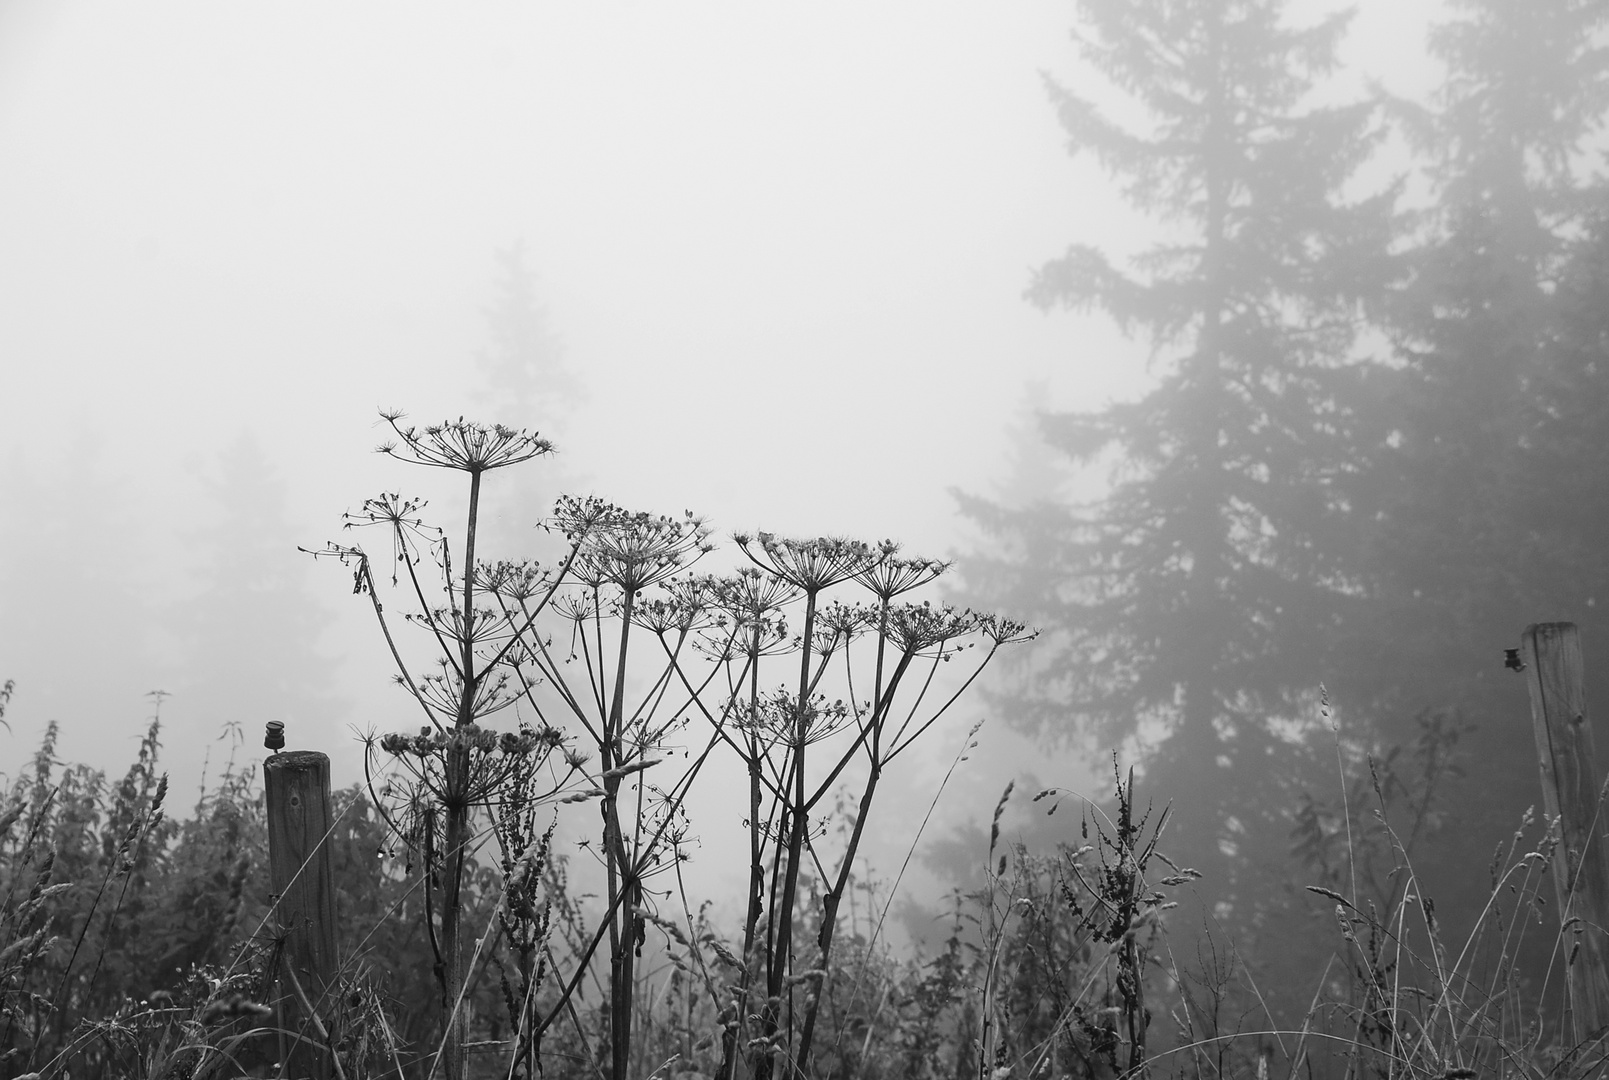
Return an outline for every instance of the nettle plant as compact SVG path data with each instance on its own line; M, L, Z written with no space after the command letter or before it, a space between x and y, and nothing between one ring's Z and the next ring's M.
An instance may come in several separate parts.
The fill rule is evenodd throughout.
M543 1036L559 1021L616 1080L635 1075L633 1022L641 997L643 951L650 929L676 969L691 974L704 1002L708 1030L691 1050L719 1077L805 1075L833 977L830 964L838 915L882 775L960 698L1000 647L1030 637L1018 622L905 597L940 577L948 563L901 556L896 543L738 535L739 567L725 574L693 572L715 546L702 518L631 512L595 498L560 498L543 528L555 548L550 562L486 560L476 546L486 474L548 454L551 444L525 431L461 420L418 429L387 413L396 439L379 450L402 461L455 471L468 478L468 505L457 557L446 532L425 524L423 501L385 493L346 516L346 527L387 533L393 570L384 583L362 546L332 543L314 554L337 558L354 570L355 592L368 595L403 686L423 714L419 731L368 739L372 786L400 838L419 859L445 1014L438 1071L454 1080L465 1075L475 985L495 950L509 1027L507 1076L538 1070ZM748 873L740 939L724 940L690 910L682 871L691 834L687 800L716 754L733 754L747 779L732 812L746 824ZM586 803L598 830L585 846L599 861L603 885L587 933L551 934L553 907L574 913L576 898L554 895L568 879L548 851L555 819L566 804ZM482 847L500 845L500 890L494 926L464 926L465 885ZM428 669L409 666L419 641L403 640L380 597L385 584L410 598L405 620L433 653ZM577 1004L588 982L607 988L606 1000L591 1029ZM855 809L847 828L828 830L828 796ZM492 729L492 718L507 709L525 718Z

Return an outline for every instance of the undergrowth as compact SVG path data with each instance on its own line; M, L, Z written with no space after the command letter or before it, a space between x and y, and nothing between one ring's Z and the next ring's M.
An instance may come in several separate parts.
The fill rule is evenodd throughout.
M1139 794L1133 773L1116 775L1112 796L1099 806L1062 791L1043 791L1018 809L1064 814L1068 840L1035 852L1005 836L1010 787L997 802L978 880L949 894L941 940L923 952L894 947L885 931L892 886L859 872L839 913L836 978L800 980L802 993L824 992L812 1075L867 1078L1068 1077L1584 1077L1601 1075L1607 1061L1602 1033L1571 1040L1557 1009L1571 940L1550 923L1554 831L1529 819L1494 854L1486 913L1465 937L1450 941L1414 875L1409 838L1441 779L1416 768L1457 740L1428 721L1426 746L1362 760L1333 804L1311 800L1293 811L1293 853L1334 948L1295 1024L1278 1023L1278 1004L1259 998L1255 963L1209 935L1185 932L1178 907L1196 875L1166 859L1168 806ZM276 1076L285 1045L267 995L276 948L269 926L264 800L253 769L232 765L177 818L159 766L160 722L153 717L134 762L121 777L56 761L54 725L9 787L0 821L0 1076L160 1078ZM484 940L470 1008L469 1075L607 1076L611 1011L602 982L579 989L540 1043L520 1042L519 1003L534 984L537 1010L558 999L549 979L595 924L539 814L508 815L471 865L465 919ZM424 866L413 862L359 789L336 792L337 826L330 840L339 885L341 990L324 1035L342 1077L431 1076L442 1024L422 901ZM655 914L637 977L636 1076L715 1077L738 998L740 944L714 902L693 903L678 880L678 914ZM1566 943L1539 984L1514 963L1525 938L1543 933ZM818 876L805 882L797 937L818 938L825 890Z

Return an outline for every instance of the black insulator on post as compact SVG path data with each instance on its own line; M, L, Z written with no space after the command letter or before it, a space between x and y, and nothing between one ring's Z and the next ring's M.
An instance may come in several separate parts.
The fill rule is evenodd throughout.
M276 720L271 720L266 723L266 732L264 742L264 746L271 751L277 752L285 746L284 731L284 723Z

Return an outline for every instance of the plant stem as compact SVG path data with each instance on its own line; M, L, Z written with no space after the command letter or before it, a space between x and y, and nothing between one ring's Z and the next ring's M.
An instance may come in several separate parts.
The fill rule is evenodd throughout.
M763 911L765 886L764 857L760 816L761 802L760 744L754 719L758 717L759 703L758 668L761 629L756 625L752 632L749 660L749 713L747 765L749 784L749 831L750 853L749 891L737 992L734 1002L736 1013L731 1024L724 1029L722 1064L716 1076L721 1080L734 1080L737 1060L736 1047L743 1031L752 971L752 956L758 924Z
M818 938L820 953L818 965L824 973L830 973L829 960L835 931L836 915L846 888L880 775L881 769L874 750L873 765L860 801L854 826L840 865L837 879L823 901L822 921ZM808 1062L817 1016L826 992L829 975L824 974L807 1009L796 1058L798 1072L808 1075Z
M447 1080L463 1080L467 1074L464 1047L468 1040L469 1014L463 1006L466 973L462 953L462 888L466 849L469 839L469 782L470 748L466 739L450 740L446 753L444 782L445 834L443 900L441 918L442 959L449 1006L443 1050ZM474 663L474 567L478 509L482 472L470 471L470 491L462 582L462 601L460 653L461 682L455 735L471 724L479 676Z
M807 593L805 618L801 641L799 693L795 703L793 759L791 763L793 797L787 809L788 844L785 877L774 918L776 928L775 945L770 959L763 1029L766 1047L754 1070L757 1080L769 1080L772 1067L770 1046L780 1025L781 996L787 972L791 964L793 908L799 882L799 873L807 824L805 755L809 721L810 663L818 592L813 590Z
M626 1080L629 1068L633 1012L636 944L639 921L640 885L621 827L618 800L621 777L615 776L605 779L604 814L604 842L612 903L619 899L611 922L611 1059L613 1080ZM630 628L636 595L629 589L624 590L617 666L602 757L606 771L624 764L623 729L624 698Z

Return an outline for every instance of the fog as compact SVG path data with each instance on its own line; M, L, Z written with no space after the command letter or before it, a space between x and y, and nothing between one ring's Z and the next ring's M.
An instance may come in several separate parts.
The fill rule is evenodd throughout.
M0 677L17 681L0 763L15 776L52 720L61 724L60 758L121 769L161 688L167 761L182 792L230 754L256 759L264 720L285 719L292 745L331 753L339 783L358 776L357 730L414 724L364 602L349 595L351 578L296 551L337 536L341 512L383 489L425 494L449 509L457 493L372 452L381 407L427 422L460 415L541 429L561 451L509 492L575 487L638 509L706 514L716 529L899 538L912 553L963 557L974 542L951 491L1010 492L1014 459L1051 475L1026 416L1033 408L1094 408L1147 386L1147 352L1097 315L1044 314L1022 298L1031 270L1077 239L1117 254L1137 250L1159 226L1133 216L1093 160L1068 156L1040 74L1078 78L1065 3L818 3L788 9L712 3L552 5L6 4L0 11L0 391L8 409L0 440ZM534 405L495 385L496 305L517 249L565 381ZM1347 48L1356 72L1412 94L1427 85L1420 41L1428 4L1365 3ZM1091 767L1069 755L1058 766L996 719L957 786L990 793L1030 762L1041 781L1084 785ZM987 706L974 698L935 736L927 768L935 779ZM500 537L517 538L542 512L528 503L496 510ZM945 811L960 821L989 807L963 794ZM1063 491L1085 490L1099 479L1067 476Z

